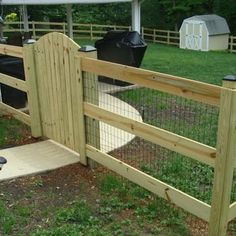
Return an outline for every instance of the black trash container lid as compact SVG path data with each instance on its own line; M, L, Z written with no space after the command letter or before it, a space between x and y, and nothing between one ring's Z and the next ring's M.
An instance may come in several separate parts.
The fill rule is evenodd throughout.
M146 44L140 35L137 31L109 31L104 37L103 39L96 41L95 46L97 48L99 48L100 45L105 43L109 43L116 42L116 46L123 47L144 47L148 46Z

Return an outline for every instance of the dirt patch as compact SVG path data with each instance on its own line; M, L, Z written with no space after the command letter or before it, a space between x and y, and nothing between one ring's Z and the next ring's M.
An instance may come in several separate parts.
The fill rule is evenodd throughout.
M30 212L30 222L24 226L23 231L25 235L30 235L30 232L35 231L35 229L46 228L50 226L54 218L54 214L55 210L63 207L67 208L72 204L74 200L79 198L84 199L92 205L94 206L99 195L95 182L96 182L96 177L94 171L79 164L74 164L59 169L42 174L33 176L24 177L2 182L0 182L0 200L2 200L9 211L15 211L18 209L22 211L27 208ZM20 230L18 223L11 234L12 235L19 235Z
M8 148L22 145L27 144L34 143L40 141L45 140L45 138L35 138L31 136L31 132L30 127L14 119L14 117L10 115L1 115L0 117L1 121L0 130L1 130L0 139L1 140L0 145L0 149Z
M199 236L207 236L208 234L208 224L205 222L193 216L188 216L186 222L190 230L192 236L196 235Z

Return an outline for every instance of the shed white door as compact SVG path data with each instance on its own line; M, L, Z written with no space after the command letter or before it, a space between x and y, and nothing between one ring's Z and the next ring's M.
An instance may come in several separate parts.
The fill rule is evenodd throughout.
M185 45L187 49L196 50L202 50L202 36L203 24L198 22L194 22L194 21L192 22L186 22L185 33Z

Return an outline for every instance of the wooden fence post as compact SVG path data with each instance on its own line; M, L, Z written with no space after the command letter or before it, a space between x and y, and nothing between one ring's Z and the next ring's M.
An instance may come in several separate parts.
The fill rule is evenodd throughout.
M157 42L156 41L156 31L157 30L153 29L153 43Z
M171 44L170 43L170 31L168 29L167 34L167 45Z
M66 34L66 23L64 22L63 21L62 26L63 34Z
M32 34L34 39L36 40L37 39L36 36L36 32L35 23L36 22L32 21Z
M143 38L144 40L144 27L142 27L141 30L141 35Z
M90 39L92 42L93 38L93 26L94 25L90 24Z
M87 72L83 72L82 74L83 82L83 92L85 101L91 103L95 105L99 105L99 96L98 79L97 75L92 74ZM99 121L89 118L85 118L85 128L86 142L90 145L98 149L100 149L100 130ZM81 48L80 47L79 53L81 57L97 58L97 49L91 46L86 46ZM95 163L91 160L89 164L91 167L95 167Z
M233 49L234 37L232 36L230 36L230 43L229 41L230 49L230 53L234 52L233 51Z
M39 105L39 97L38 90L37 77L35 61L35 55L34 46L35 45L32 44L28 45L24 45L23 50L23 56L24 66L25 76L26 82L28 86L28 92L27 90L28 99L29 109L31 120L31 128L32 136L34 137L38 137L42 136L42 132L41 121Z
M76 145L76 150L80 155L80 163L84 165L88 165L88 161L86 155L86 133L85 124L84 109L83 105L84 99L84 91L83 86L84 88L83 82L84 84L83 78L83 74L81 68L81 57L83 54L81 55L80 50L78 54L79 56L80 57L75 57L75 69L76 71L75 76L76 74L75 83L75 88L77 97L74 98L77 99L78 103L77 107L78 109L78 117L76 121L78 125L78 140L76 139L77 144Z
M236 92L236 76L225 76L223 83L223 87L227 89L221 91L221 99L219 120L217 140L217 154L214 175L213 191L211 211L209 226L209 236L225 236L227 231L228 221L228 217L229 209L232 187L233 175L236 159Z

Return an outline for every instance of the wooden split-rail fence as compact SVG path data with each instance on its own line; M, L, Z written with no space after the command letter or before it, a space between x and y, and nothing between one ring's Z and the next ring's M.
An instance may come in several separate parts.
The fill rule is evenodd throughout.
M80 154L80 163L87 165L89 159L97 162L177 206L182 208L209 223L209 236L224 236L226 232L228 223L236 217L236 202L230 204L230 198L232 189L233 173L236 166L236 151L235 147L236 139L236 81L224 81L222 87L203 83L161 73L140 69L103 61L96 59L96 51L87 51L82 49L73 41L61 33L50 33L39 39L35 44L19 47L0 45L0 54L23 58L26 80L22 81L10 76L0 74L0 82L28 93L29 115L28 115L1 102L0 107L1 111L10 113L18 119L31 126L32 133L34 137L46 136L72 149ZM98 99L98 89L97 75L104 76L124 81L144 87L153 89L214 106L219 107L220 112L219 116L217 144L215 148L151 125L107 110L99 106ZM214 177L212 201L210 205L171 186L123 162L100 150L99 125L100 121L125 131L210 166L214 168ZM93 118L87 122L88 117Z
M91 24L73 23L73 27L74 39L81 39L83 38L93 40L99 39L103 37L109 30L131 30L132 28L131 26L111 25ZM141 33L142 37L148 42L165 44L168 45L179 46L179 40L180 36L178 31L158 29L153 28L141 27ZM59 32L65 34L68 32L67 27L67 22L47 22L29 21L29 31L31 32L34 39L38 39L44 35L51 32ZM23 22L5 22L4 33L7 35L13 32L23 32ZM234 53L236 52L236 36L231 35L229 38L229 52Z

